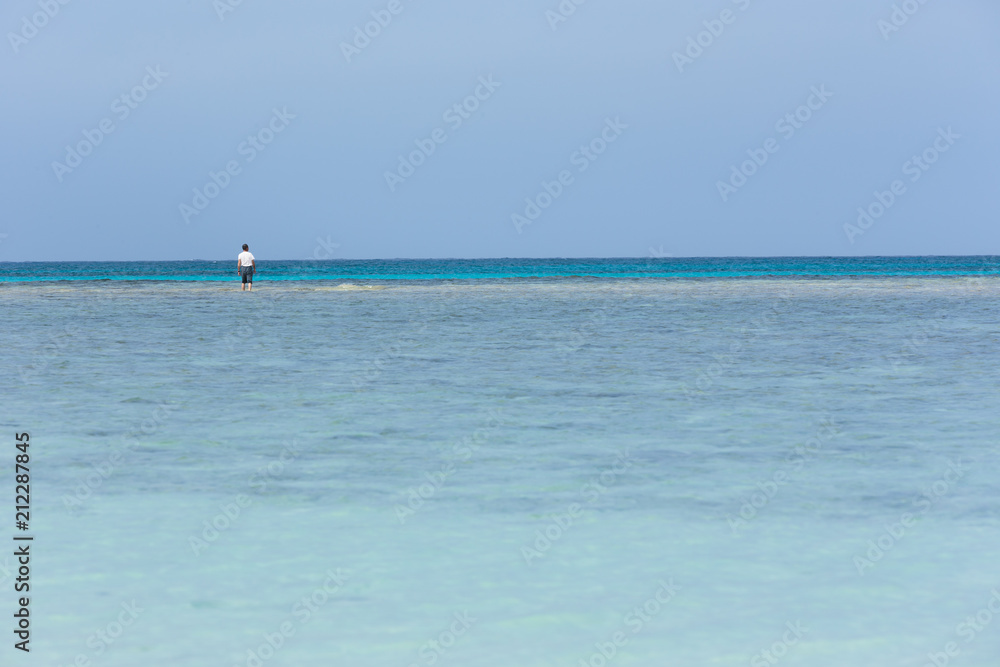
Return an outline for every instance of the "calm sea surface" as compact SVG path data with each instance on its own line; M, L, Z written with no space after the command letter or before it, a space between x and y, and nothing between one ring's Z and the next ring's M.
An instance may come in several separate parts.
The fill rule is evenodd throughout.
M524 260L260 262L255 291L241 294L232 262L0 264L0 364L4 378L0 463L8 524L0 539L13 536L14 432L31 433L31 655L12 651L14 548L0 554L3 665L202 666L689 667L743 665L919 667L945 659L963 667L995 666L1000 650L1000 503L996 481L1000 421L1000 258Z

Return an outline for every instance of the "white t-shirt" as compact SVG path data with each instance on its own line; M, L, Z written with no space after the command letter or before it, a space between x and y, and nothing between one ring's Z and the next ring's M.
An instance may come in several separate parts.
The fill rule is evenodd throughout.
M240 266L252 266L255 259L253 255L248 251L244 251L239 254L238 259Z

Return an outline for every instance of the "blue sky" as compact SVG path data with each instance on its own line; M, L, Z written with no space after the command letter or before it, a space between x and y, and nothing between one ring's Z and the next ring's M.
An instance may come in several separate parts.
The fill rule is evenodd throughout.
M812 255L999 254L1000 98L1000 6L990 0L701 1L589 0L580 5L556 0L454 2L414 0L349 2L221 0L160 1L10 0L0 11L3 152L0 161L4 208L0 218L0 260L95 260L229 258L246 241L260 258L493 257ZM343 46L379 16L381 24L347 56ZM880 215L858 223L859 207Z

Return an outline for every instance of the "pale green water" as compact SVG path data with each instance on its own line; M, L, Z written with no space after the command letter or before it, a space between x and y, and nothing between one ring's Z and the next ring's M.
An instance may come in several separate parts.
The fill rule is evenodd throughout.
M242 665L287 620L293 633L263 665L276 665L578 665L623 632L610 665L747 665L800 622L804 633L779 661L784 665L924 665L951 640L962 650L954 665L993 665L1000 650L1000 618L959 635L958 624L986 607L999 580L1000 508L995 490L1000 284L995 277L830 277L821 279L598 280L321 283L261 282L251 295L222 283L9 283L1 286L5 430L32 432L34 651L17 664L66 666L82 654L98 665ZM305 619L293 607L339 570L344 584ZM96 638L133 599L143 612L110 646ZM731 526L760 485L775 492L744 525ZM677 595L643 619L630 611L652 600L672 579ZM449 648L431 649L429 640L450 641L454 615L468 612L468 628ZM857 562L881 536L889 550L860 575ZM906 511L917 517L898 539L882 535ZM241 493L251 501L234 520L218 517ZM224 531L192 547L213 517ZM570 526L553 528L574 503L581 505ZM124 459L107 468L116 448ZM282 465L283 442L294 446ZM0 458L9 474L13 455Z

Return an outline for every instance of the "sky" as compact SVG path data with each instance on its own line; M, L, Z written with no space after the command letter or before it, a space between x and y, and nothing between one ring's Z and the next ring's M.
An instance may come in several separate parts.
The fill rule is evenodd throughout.
M3 135L0 157L0 261L230 259L244 242L262 259L866 255L1000 254L998 179L1000 175L1000 5L993 0L583 0L376 0L372 1L260 0L8 0L0 10L0 131Z

